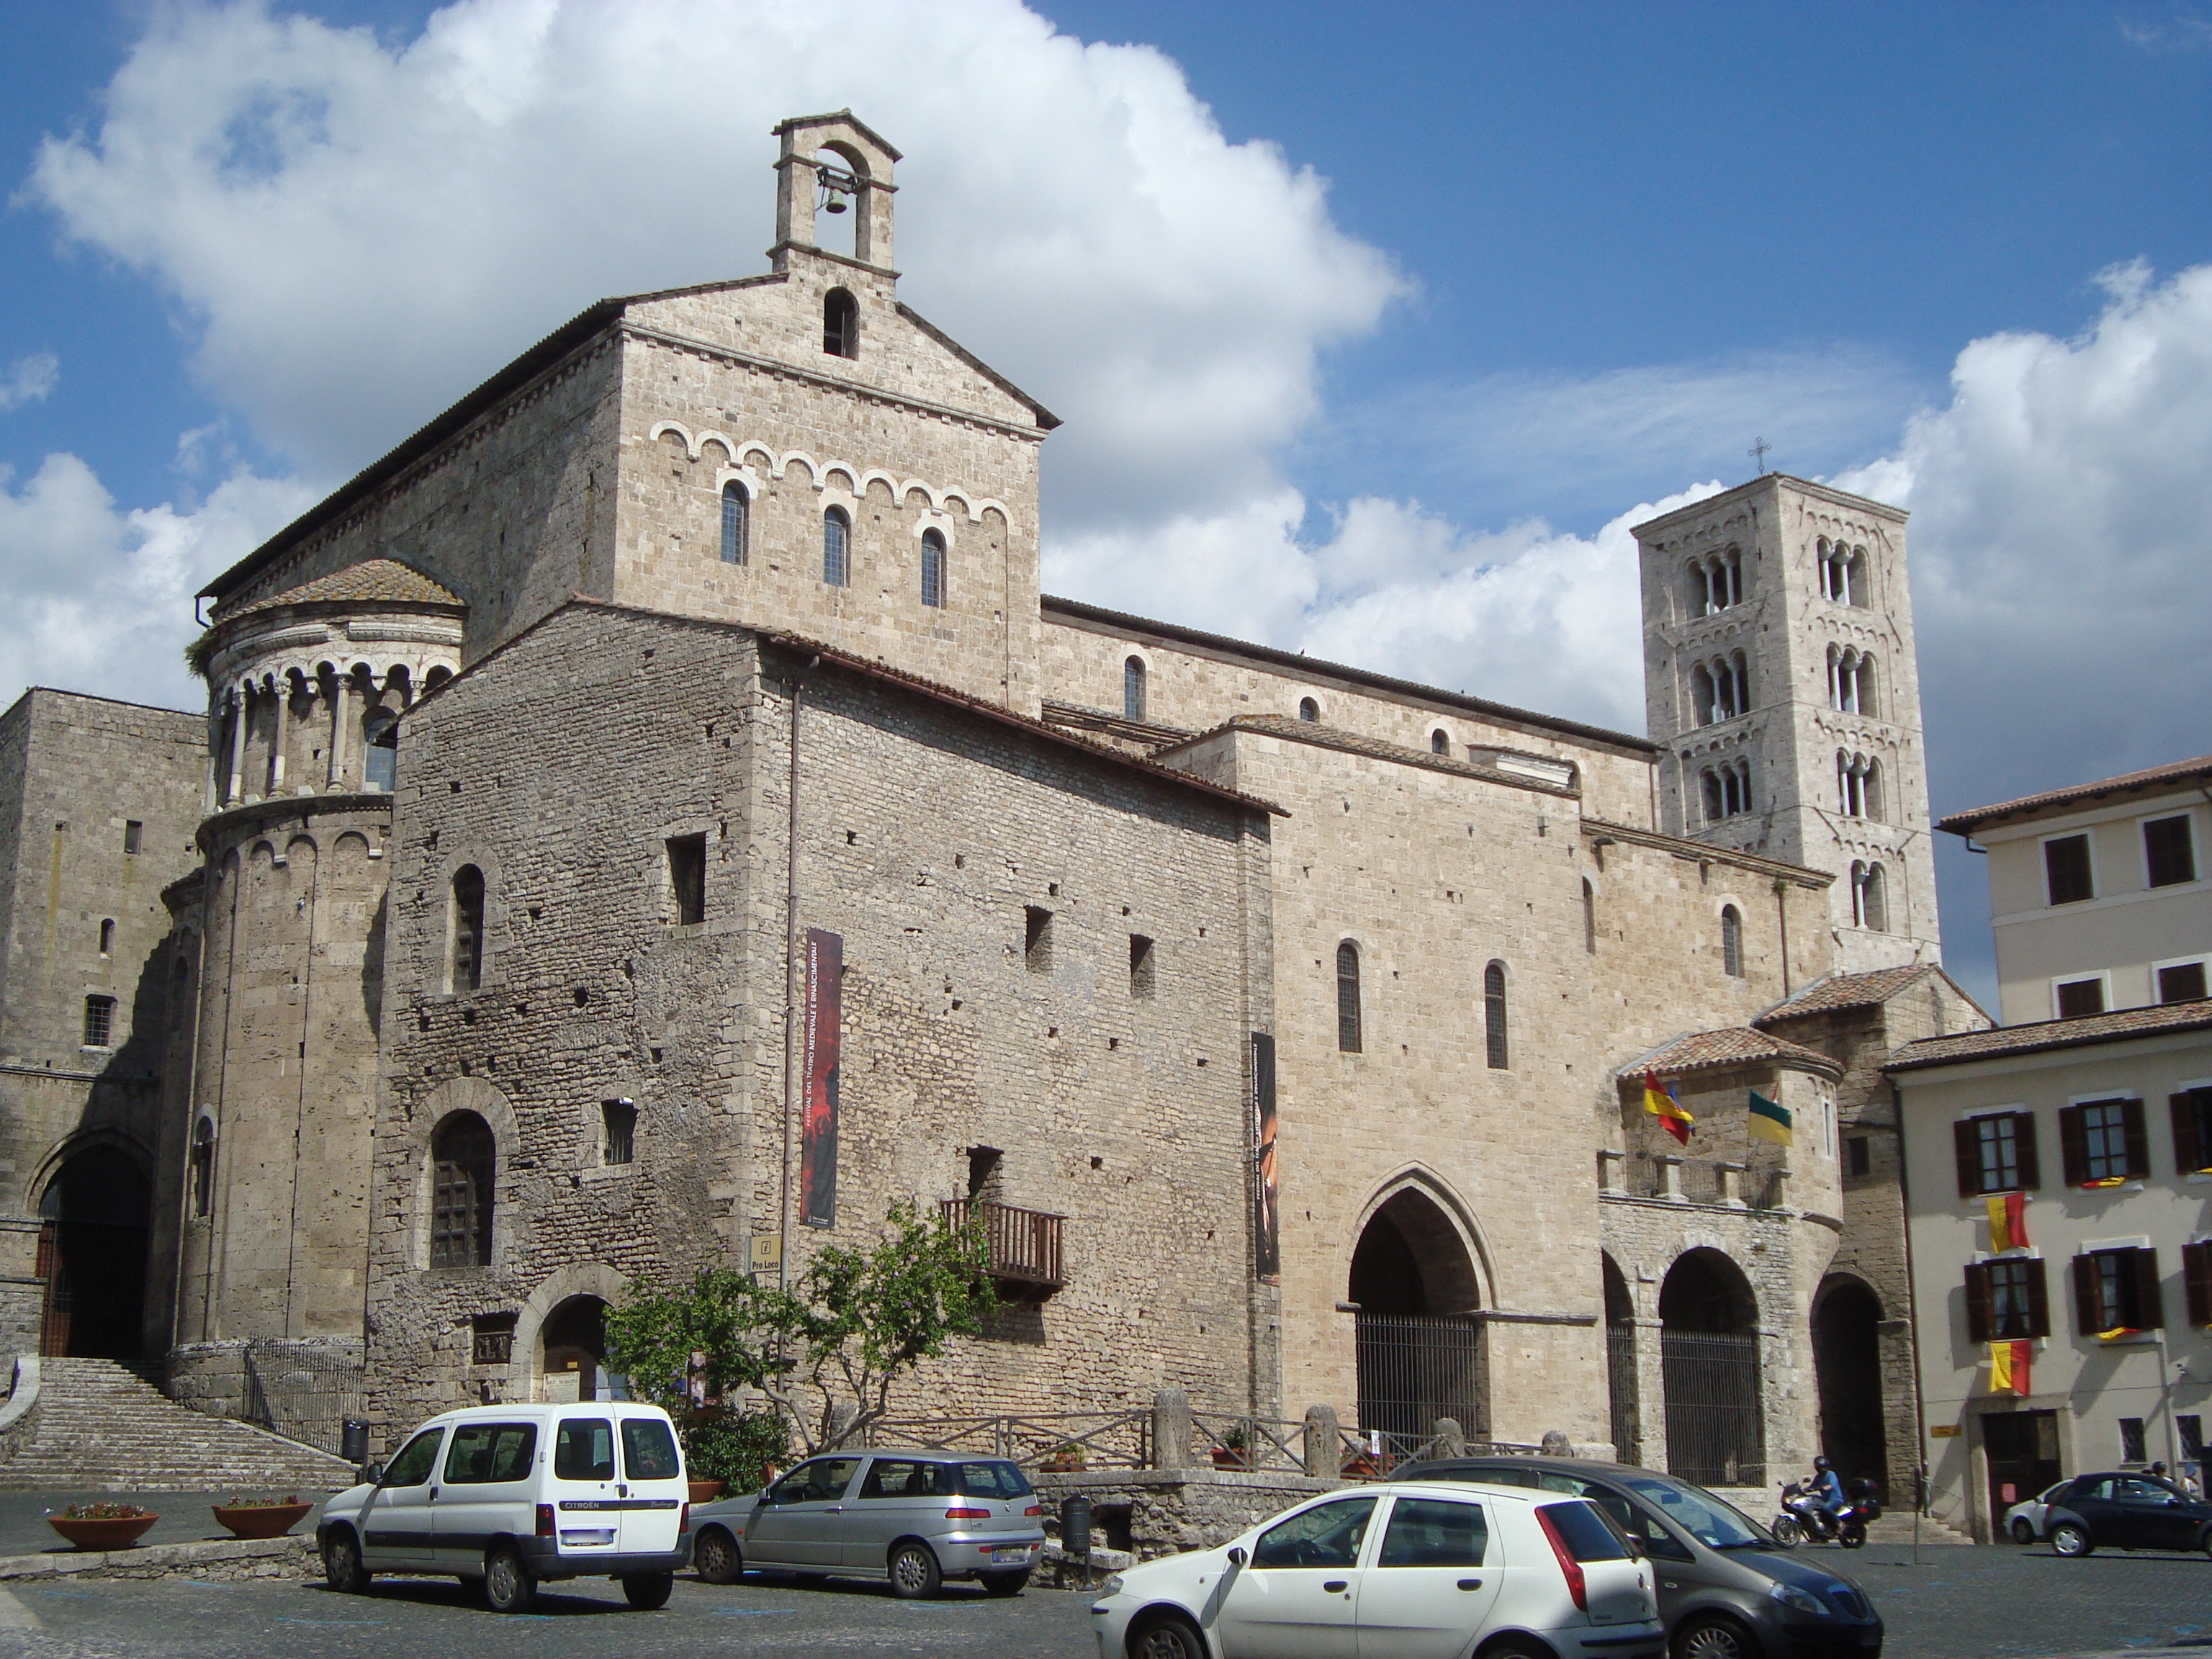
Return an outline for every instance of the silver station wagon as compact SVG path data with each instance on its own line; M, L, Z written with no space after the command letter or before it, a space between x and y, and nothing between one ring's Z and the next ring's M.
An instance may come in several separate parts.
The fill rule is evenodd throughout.
M887 1579L896 1595L907 1600L933 1595L946 1579L977 1579L991 1595L1017 1595L1026 1584L1044 1542L1041 1504L1019 1468L1010 1461L922 1449L830 1453L802 1462L761 1492L700 1505L693 1512L695 1563L701 1577L711 1583L733 1583L745 1570Z

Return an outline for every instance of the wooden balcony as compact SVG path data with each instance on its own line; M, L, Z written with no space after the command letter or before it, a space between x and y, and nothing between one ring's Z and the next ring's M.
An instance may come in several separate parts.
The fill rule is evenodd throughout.
M964 1228L973 1218L980 1222L987 1242L988 1269L1003 1295L1014 1299L1034 1299L1050 1295L1064 1284L1062 1261L1062 1216L1014 1207L987 1200L958 1199L943 1200L941 1206L950 1225Z

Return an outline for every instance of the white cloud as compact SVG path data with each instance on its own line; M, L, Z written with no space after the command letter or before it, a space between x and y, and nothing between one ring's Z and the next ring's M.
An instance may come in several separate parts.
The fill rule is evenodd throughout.
M205 693L184 667L180 650L191 635L192 594L204 581L301 511L312 497L299 485L236 472L197 506L121 511L84 461L70 453L53 453L17 489L9 471L0 467L0 686L40 684L186 708L204 705Z
M902 149L897 246L908 300L1069 419L1047 454L1055 528L1067 533L1242 507L1278 487L1270 456L1316 409L1316 354L1333 340L1367 330L1402 284L1382 256L1334 228L1321 181L1263 142L1230 145L1171 61L1146 46L1084 46L1010 0L917 6L889 0L458 0L402 43L252 4L158 8L106 94L97 130L44 145L29 189L74 237L158 281L198 323L194 364L207 385L307 473L340 477L596 296L756 272L772 229L771 125L784 115L848 105Z
M4 412L26 403L43 401L59 382L59 359L52 352L40 352L22 356L0 375L0 412Z

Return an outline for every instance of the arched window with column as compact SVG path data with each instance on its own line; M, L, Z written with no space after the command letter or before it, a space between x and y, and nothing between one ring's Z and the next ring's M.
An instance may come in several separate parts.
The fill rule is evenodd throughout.
M485 884L482 872L471 864L455 872L451 882L451 965L449 990L459 993L478 989L481 977Z
M1337 1004L1339 1049L1345 1053L1362 1053L1363 1041L1359 954L1356 945L1346 940L1336 948Z
M721 507L720 556L722 562L744 567L748 562L749 520L750 505L744 486L734 478L723 484L720 499Z
M851 520L842 507L832 506L825 511L823 520L823 580L826 585L839 587L849 586Z
M434 1268L488 1266L492 1260L497 1144L489 1123L476 1112L463 1110L450 1113L438 1123L431 1141L429 1265Z
M1858 906L1859 925L1869 931L1889 932L1887 908L1886 880L1883 867L1877 862L1870 862L1864 866L1861 875Z
M1126 659L1124 665L1124 718L1133 722L1143 722L1146 718L1147 696L1147 677L1146 665L1140 658L1132 655Z
M945 605L946 544L943 533L933 528L924 531L921 538L921 602L925 607L941 608Z
M1484 975L1485 1035L1486 1066L1491 1069L1509 1069L1510 1061L1506 971L1503 962L1493 960L1486 965Z

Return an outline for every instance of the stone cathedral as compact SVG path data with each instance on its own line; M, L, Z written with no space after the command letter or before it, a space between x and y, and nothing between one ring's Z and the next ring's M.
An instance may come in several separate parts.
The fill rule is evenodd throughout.
M1759 1486L1826 1447L1850 1473L1899 1479L1917 1462L1895 1118L1878 1066L1902 1042L1987 1023L1941 970L1903 512L1808 481L1771 474L1640 527L1649 736L1613 732L1039 592L1039 454L1056 417L898 298L893 147L845 111L781 125L775 234L764 275L598 302L553 331L208 586L204 718L38 690L0 720L2 1319L15 1349L127 1358L205 1412L266 1416L272 1375L337 1376L387 1437L451 1404L610 1390L600 1320L628 1285L719 1259L775 1273L870 1232L901 1197L987 1219L1001 1313L904 1390L902 1414L1116 1410L1180 1387L1200 1411L1294 1421L1311 1405L1407 1448L1449 1416L1474 1439L1531 1444L1548 1433L1723 1486ZM1695 1120L1680 1144L1643 1107L1649 1078ZM1748 1133L1753 1090L1790 1114L1787 1146Z

